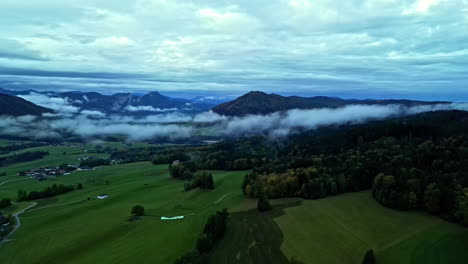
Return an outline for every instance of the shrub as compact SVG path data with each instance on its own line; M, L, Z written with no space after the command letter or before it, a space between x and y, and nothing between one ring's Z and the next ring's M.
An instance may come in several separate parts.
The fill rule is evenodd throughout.
M376 262L375 256L373 252L373 250L368 250L365 255L364 260L363 258L362 264L375 264Z
M137 216L143 216L144 214L144 207L140 205L136 205L132 208L131 213L132 215Z
M257 208L260 212L263 212L271 210L272 208L267 197L267 196L264 195L260 197L258 201Z

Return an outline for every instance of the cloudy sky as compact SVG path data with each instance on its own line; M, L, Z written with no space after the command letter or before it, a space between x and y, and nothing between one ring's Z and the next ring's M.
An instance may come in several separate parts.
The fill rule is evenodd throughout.
M260 90L285 94L322 95L363 98L380 98L399 97L441 100L468 100L468 0L232 0L194 0L190 1L174 0L84 0L76 1L54 0L36 0L30 1L0 0L0 87L21 89L30 88L41 90L95 90L103 92L159 90L171 94L178 92L221 93L237 94L252 90Z

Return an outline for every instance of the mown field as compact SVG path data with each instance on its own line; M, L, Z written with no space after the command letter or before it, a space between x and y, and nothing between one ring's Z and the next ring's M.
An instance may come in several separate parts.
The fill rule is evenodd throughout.
M376 252L378 263L391 264L424 264L465 263L468 259L468 229L459 226L421 212L405 212L392 210L383 207L372 199L370 192L359 192L346 194L319 200L305 200L283 199L272 202L276 204L272 212L260 213L254 210L232 214L227 234L212 256L213 263L246 263L311 264L316 263L339 264L355 264L361 262L366 251L372 249Z
M170 263L184 252L192 249L209 215L222 208L238 206L243 198L239 187L245 172L213 172L215 181L216 189L212 191L195 190L183 193L183 182L170 179L166 165L155 166L147 162L138 163L100 167L97 171L77 172L70 175L60 176L54 181L39 182L35 180L25 180L10 182L0 187L0 197L17 193L16 189L37 190L55 183L71 184L82 183L85 188L51 198L40 200L38 205L20 216L22 227L10 237L14 240L0 245L1 263L136 263ZM128 221L131 207L139 203L145 207L147 215L141 220L133 222ZM161 221L160 216L186 215L185 219L177 221ZM7 210L17 211L26 206L20 203ZM96 196L103 193L109 194L109 198L102 200L96 199Z
M468 260L468 229L456 225L426 214L417 212L404 212L388 209L383 207L372 199L370 192L359 192L346 194L326 199L311 201L304 201L300 206L292 207L285 209L285 214L275 219L284 235L284 242L281 247L282 251L290 258L294 258L304 263L318 263L343 264L360 263L367 249L372 249L376 252L378 263L420 264L463 263Z

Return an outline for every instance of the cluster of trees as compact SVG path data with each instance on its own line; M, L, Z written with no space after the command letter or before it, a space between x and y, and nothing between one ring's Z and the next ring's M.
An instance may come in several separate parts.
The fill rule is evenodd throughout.
M6 176L6 172L0 172L0 177Z
M277 147L274 142L268 140L262 137L256 136L245 140L235 140L231 142L224 142L213 145L196 153L194 161L196 164L198 169L213 170L247 170L265 164L277 155Z
M194 177L193 176L196 171L196 165L192 162L183 162L185 163L174 164L170 164L169 167L169 171L172 178L184 180L190 180Z
M122 163L127 163L145 161L152 161L153 164L167 164L171 163L175 160L178 160L182 162L188 161L190 157L187 153L192 152L196 150L196 146L188 147L159 146L157 147L151 147L129 148L117 150L112 151L110 158L114 160L118 160Z
M110 164L110 160L109 159L90 157L92 158L89 158L80 162L80 166L84 166L93 167L109 165Z
M184 162L189 160L190 158L187 154L181 151L176 151L167 153L163 152L160 152L155 154L153 160L152 158L152 163L156 165L159 164L167 164L171 163L176 160L179 160L180 162Z
M214 189L214 183L213 178L211 173L205 172L199 172L194 175L192 180L191 181L184 184L184 190L186 191L197 188L206 189Z
M0 154L4 154L14 151L30 148L43 146L47 145L45 143L37 142L28 142L30 143L13 144L9 144L4 146L0 146Z
M35 151L33 152L26 152L7 156L1 157L0 158L0 167L5 166L11 165L17 163L26 162L35 160L40 159L49 154L48 152L42 151Z
M122 163L128 163L144 161L149 161L154 154L156 150L149 148L124 148L126 149L115 150L111 153L110 158L110 159L114 160L118 160Z
M2 198L4 199L0 200L0 209L2 209L8 207L12 204L11 201L11 199L6 198Z
M20 201L33 200L51 197L66 193L75 190L75 186L73 185L67 185L67 186L62 184L56 185L58 184L54 184L54 185L47 187L42 191L33 191L29 192L29 193L23 190L19 190L18 193L17 201L20 202ZM82 186L80 183L78 186Z
M278 158L262 166L255 167L245 178L242 186L245 196L258 197L265 195L271 198L298 196L306 198L315 199L346 192L372 189L375 199L386 206L401 210L422 209L447 219L468 225L468 147L468 113L455 111L430 113L399 119L384 121L338 129L330 128L326 130L328 134L308 134L298 135L278 151ZM349 135L342 134L347 131Z
M199 238L196 243L195 250L192 251L184 255L178 259L173 263L177 264L205 264L209 263L209 254L212 250L217 242L221 240L226 230L227 226L227 222L229 214L225 207L222 211L218 211L213 215L209 218L203 230L203 234Z
M214 189L214 183L213 178L211 173L205 172L197 172L196 163L188 161L186 162L177 164L173 164L169 165L169 171L172 178L190 181L184 184L184 190L187 191L195 188L210 189Z

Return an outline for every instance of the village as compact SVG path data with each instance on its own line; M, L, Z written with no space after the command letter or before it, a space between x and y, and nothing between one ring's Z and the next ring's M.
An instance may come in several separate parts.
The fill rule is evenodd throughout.
M37 168L24 171L16 173L19 176L26 176L40 181L53 179L57 176L62 175L68 175L75 171L85 171L94 170L96 169L90 166L74 164L71 165L65 164L58 166L50 166ZM76 159L81 162L89 159L88 155Z

